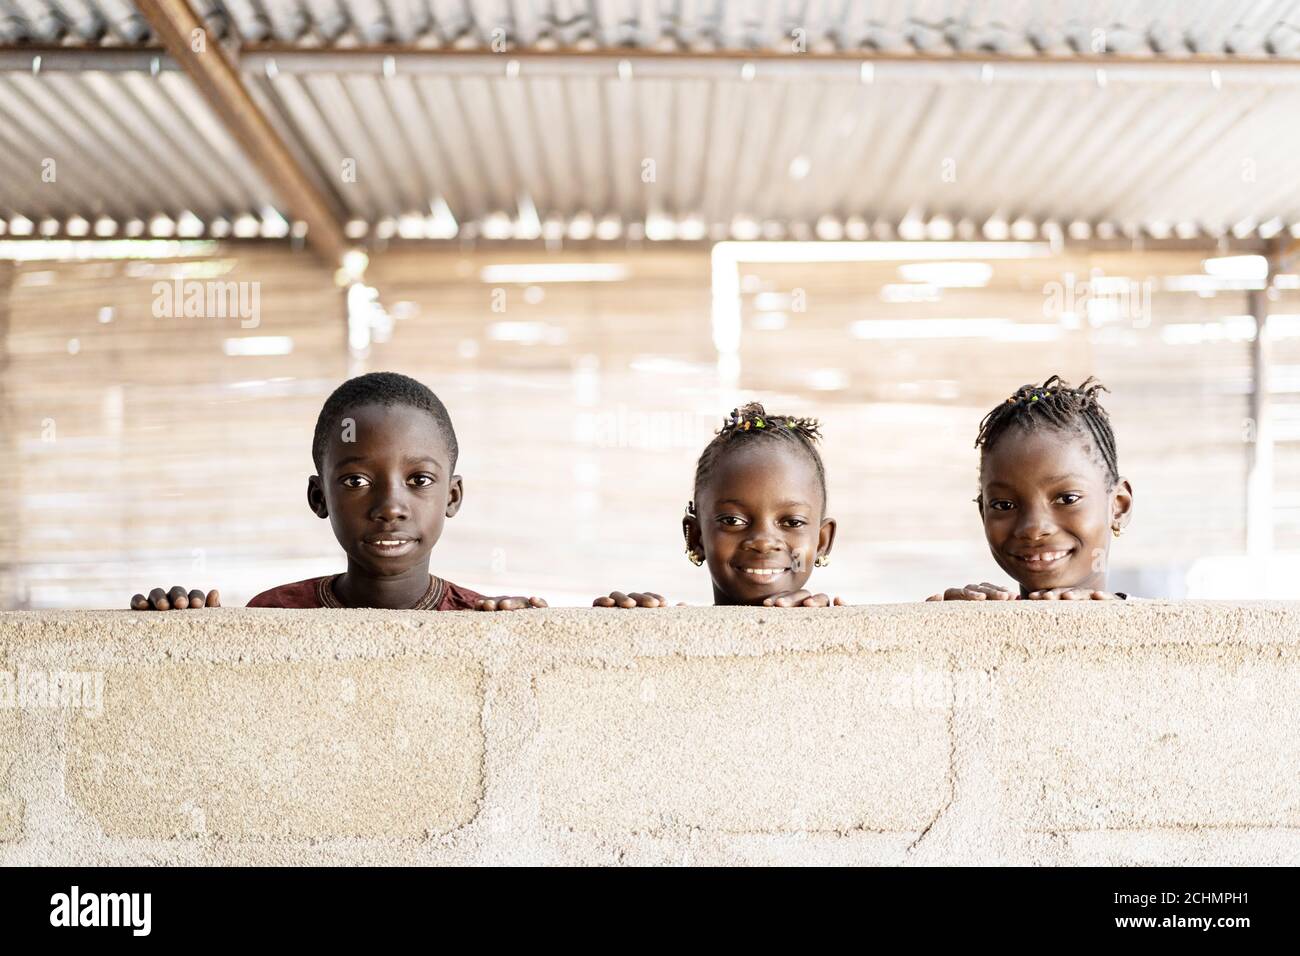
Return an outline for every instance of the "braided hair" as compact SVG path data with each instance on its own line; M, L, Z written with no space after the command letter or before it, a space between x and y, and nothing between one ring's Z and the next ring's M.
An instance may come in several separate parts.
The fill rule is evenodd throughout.
M1100 392L1110 391L1091 376L1076 389L1054 374L1040 386L1031 384L1022 386L1010 397L991 410L982 420L975 447L982 449L981 458L1009 430L1015 426L1029 431L1040 427L1064 430L1076 430L1093 439L1094 451L1100 458L1112 489L1119 479L1116 442L1109 418L1098 397Z
M694 482L694 498L698 501L700 489L716 468L718 463L727 453L762 442L785 444L797 449L809 457L814 465L824 504L826 500L826 486L824 466L816 445L820 438L820 424L816 419L782 415L769 415L761 403L751 402L733 411L699 457Z

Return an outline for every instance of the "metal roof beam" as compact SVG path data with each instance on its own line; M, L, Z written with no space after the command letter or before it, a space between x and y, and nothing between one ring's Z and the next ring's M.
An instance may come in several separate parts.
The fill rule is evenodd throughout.
M6 46L0 45L0 72L30 72L38 74L44 72L144 72L154 74L163 71L179 71L180 67L162 47L119 48L107 47L77 47Z
M453 75L489 75L504 72L512 60L531 75L603 75L615 69L641 77L715 77L743 70L755 79L798 76L871 82L885 79L974 80L995 84L1021 82L1096 79L1099 70L1115 81L1300 83L1300 60L1266 56L1199 55L1180 57L1113 55L1045 55L886 53L868 51L794 54L757 50L701 53L647 49L514 49L499 54L476 49L430 48L397 45L319 48L273 43L244 43L238 50L239 70L262 73L270 61L285 72L399 72ZM163 47L78 47L28 45L0 46L0 70L29 70L39 60L39 70L64 71L97 70L173 70L179 68Z
M207 102L286 206L291 217L307 225L306 243L331 267L338 267L349 247L338 214L299 164L268 119L255 104L236 67L214 37L208 37L204 24L186 0L136 0L136 5L170 55L185 69ZM207 39L198 53L193 48L197 30Z
M245 70L261 70L270 59L285 70L341 70L417 72L467 74L503 72L512 60L530 74L606 73L617 68L622 75L665 77L689 75L713 76L745 70L753 78L797 75L835 77L862 80L948 76L991 83L1042 80L1096 79L1099 70L1113 80L1139 80L1211 82L1210 70L1217 71L1217 79L1251 82L1300 82L1300 60L1268 56L1195 55L1180 57L1121 55L1013 55L989 53L892 53L857 51L800 54L759 50L722 50L705 53L638 48L556 49L518 48L498 53L480 49L430 48L395 45L319 48L266 42L245 44L240 48L241 64Z

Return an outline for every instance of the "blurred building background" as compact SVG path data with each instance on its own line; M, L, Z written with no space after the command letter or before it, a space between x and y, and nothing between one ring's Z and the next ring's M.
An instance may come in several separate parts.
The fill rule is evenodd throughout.
M777 2L609 0L0 0L0 439L11 490L0 498L0 607L118 606L149 586L216 586L234 604L271 585L340 569L342 552L304 501L311 431L322 399L347 375L397 369L426 381L448 403L459 433L467 500L434 553L436 572L487 593L542 593L556 603L584 603L614 587L651 589L694 603L709 600L708 574L685 561L679 528L697 454L730 408L746 400L823 419L831 508L841 525L832 563L812 583L855 601L909 601L967 581L1006 580L988 555L974 505L977 423L1019 385L1057 374L1105 381L1124 471L1136 488L1134 523L1112 550L1113 586L1150 596L1300 597L1300 187L1294 173L1300 109L1300 2Z

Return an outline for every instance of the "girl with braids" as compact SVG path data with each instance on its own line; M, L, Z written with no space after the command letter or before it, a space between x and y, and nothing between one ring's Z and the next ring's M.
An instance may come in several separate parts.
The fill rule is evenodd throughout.
M975 446L980 449L980 491L976 501L993 558L1019 585L1019 594L990 583L950 589L928 600L1005 600L1012 599L1081 600L1126 598L1106 591L1108 554L1111 537L1118 538L1131 517L1133 488L1118 472L1116 445L1109 419L1097 396L1106 389L1091 377L1076 389L1054 375L1040 386L1025 385L983 418Z
M767 414L762 404L751 403L733 411L697 461L693 501L688 503L682 523L688 559L698 566L707 563L712 581L715 605L758 605L772 607L822 607L844 603L804 588L814 568L828 563L837 523L826 515L826 487L824 467L816 446L820 436L818 423L812 419ZM659 593L615 591L592 602L597 607L659 607L668 604Z

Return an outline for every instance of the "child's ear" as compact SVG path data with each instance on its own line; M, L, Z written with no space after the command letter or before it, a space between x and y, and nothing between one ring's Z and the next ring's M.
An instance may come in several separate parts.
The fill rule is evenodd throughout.
M823 519L820 527L817 552L818 556L829 556L832 548L837 526L836 521L832 518L828 518Z
M461 506L463 499L463 482L461 476L457 475L453 475L449 481L447 503L445 514L449 518L455 516Z
M695 550L701 557L705 554L702 542L702 532L697 516L688 513L682 520L683 531L687 550Z
M318 517L323 519L328 517L328 510L323 489L323 483L318 475L309 476L307 494L309 507Z
M1125 527L1130 520L1134 501L1132 487L1128 479L1120 478L1112 493L1112 526Z

